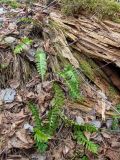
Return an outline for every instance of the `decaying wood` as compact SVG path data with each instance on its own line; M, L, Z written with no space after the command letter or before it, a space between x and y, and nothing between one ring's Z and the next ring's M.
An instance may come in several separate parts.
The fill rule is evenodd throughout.
M110 108L112 104L114 107L118 102L119 104L120 96L119 92L115 91L114 90L113 84L119 89L119 85L114 83L112 84L112 79L110 79L108 74L104 73L104 70L100 69L99 66L93 60L103 61L115 64L119 69L120 65L120 25L109 21L105 21L101 22L95 17L90 18L81 16L77 19L69 17L65 17L54 12L55 13L51 13L47 21L46 29L44 29L47 33L47 38L50 41L54 55L50 59L52 66L53 72L60 69L55 69L56 64L54 60L57 56L61 62L56 59L59 63L59 67L64 67L64 64L68 62L64 59L66 59L76 68L80 68L84 70L80 73L80 79L84 82L81 86L82 91L84 92L85 98L85 102L80 104L76 103L72 104L69 102L67 103L67 107L79 109L85 112L88 112L96 108L97 113L101 114L103 119L105 118L104 112L106 107ZM91 75L85 71L81 66L83 62L88 63ZM97 97L99 90L108 97L108 99L99 97ZM87 82L86 77L89 78L95 85L95 89L91 84ZM115 112L105 112L109 115L113 115ZM116 81L116 82L120 81L118 76ZM98 70L95 69L99 68ZM45 23L46 25L46 20Z
M95 17L89 18L82 16L81 15L78 19L66 18L61 16L56 13L51 13L50 16L50 20L54 22L53 23L54 25L55 23L60 32L64 34L66 38L72 41L76 41L72 47L81 52L82 52L88 56L99 59L104 60L110 61L114 63L119 67L120 67L120 25L112 22L106 21L101 22L96 18Z

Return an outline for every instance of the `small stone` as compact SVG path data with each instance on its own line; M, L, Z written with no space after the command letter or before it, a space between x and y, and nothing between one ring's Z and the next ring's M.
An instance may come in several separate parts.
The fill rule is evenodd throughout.
M4 38L5 43L10 44L14 43L16 40L16 38L12 37L8 37Z
M112 123L113 121L114 120L110 119L106 121L106 125L109 130L112 126Z
M5 13L4 8L0 8L0 15Z
M3 95L4 93L3 100L4 103L9 103L13 102L15 98L16 92L14 89L10 88L6 88L5 90L2 90Z
M76 122L80 125L85 123L85 122L82 117L78 116L76 118Z
M44 155L36 154L34 154L31 156L31 160L46 160L46 156Z
M34 59L35 54L35 50L33 49L29 49L26 55L27 56L29 60L33 62L35 58Z
M33 125L32 127L29 123L25 123L27 124L24 124L24 128L25 130L29 130L30 132L34 132L33 129Z
M101 124L102 125L100 121L98 120L94 120L89 123L93 125L97 128L101 128Z
M0 24L3 24L4 21L3 18L0 18Z

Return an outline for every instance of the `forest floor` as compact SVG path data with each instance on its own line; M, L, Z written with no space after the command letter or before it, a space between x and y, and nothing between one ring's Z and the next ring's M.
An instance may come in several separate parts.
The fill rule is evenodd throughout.
M81 93L86 97L86 101L83 103L79 103L66 99L63 110L64 114L72 120L73 120L80 125L87 124L93 124L98 130L98 132L92 133L84 132L85 137L93 141L94 143L100 145L96 154L92 153L86 149L84 145L77 143L77 142L73 135L73 128L61 121L59 126L56 130L56 132L49 141L47 150L43 153L40 153L37 149L33 135L34 122L32 115L28 106L28 102L31 101L37 105L39 111L39 115L42 117L43 121L46 120L46 116L51 107L51 102L53 98L52 82L55 81L60 85L63 90L66 97L68 90L65 86L62 80L57 77L53 71L58 67L53 65L58 62L54 57L56 56L55 50L65 49L58 45L54 51L48 35L52 36L53 43L56 43L56 38L44 24L49 22L50 16L50 12L53 19L62 24L56 17L57 13L55 4L45 7L45 3L35 3L27 4L22 1L20 5L16 6L18 4L10 3L6 4L4 3L0 3L0 159L3 160L81 160L120 160L120 89L119 83L120 79L119 74L120 70L115 68L115 65L111 65L108 69L108 71L112 70L111 75L117 77L117 81L116 79L109 80L108 74L104 75L102 74L108 72L104 70L95 72L95 81L90 74L88 77L82 73L81 74L83 81L81 87ZM47 54L48 64L48 71L44 80L41 80L36 68L34 55L38 48L44 48L44 50ZM67 58L71 61L72 65L77 66L77 62L71 53L70 50L66 49L63 54ZM97 60L97 67L105 66L108 59L113 57L105 56L105 55L101 58L105 59L104 63L100 61L100 64ZM62 33L58 33L55 28L54 32L57 33L57 38L64 44L62 37ZM68 24L75 31L74 23L65 21L64 24ZM80 63L81 63L87 59L82 55ZM106 39L106 43L113 43L107 39ZM109 85L109 94L108 91L106 85ZM99 80L98 72L102 78ZM73 48L77 49L73 42ZM17 44L23 44L22 48ZM87 74L90 71L88 66ZM72 30L70 35L72 38ZM115 89L111 87L115 85ZM81 20L81 25L84 20ZM110 49L113 47L110 44ZM109 46L107 44L103 47ZM87 28L90 28L88 24ZM59 59L61 63L63 61ZM33 20L31 24L31 19ZM107 92L109 96L105 93ZM115 43L116 46L117 41ZM70 45L72 45L72 41ZM119 47L118 50L120 52Z

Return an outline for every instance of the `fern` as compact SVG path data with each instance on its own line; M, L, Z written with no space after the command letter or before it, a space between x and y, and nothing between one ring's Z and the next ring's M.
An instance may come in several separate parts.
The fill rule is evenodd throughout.
M25 49L27 45L31 45L32 41L33 40L31 40L27 37L23 38L21 41L21 43L20 43L16 46L14 50L14 54L19 54Z
M98 131L98 129L94 126L90 124L87 124L87 123L83 125L80 125L76 122L68 118L65 114L61 113L61 117L65 123L69 125L70 126L74 127L79 130L84 131L86 131L92 133Z
M85 155L80 159L83 160L89 160L87 156Z
M60 87L56 84L54 84L54 90L55 94L53 99L52 102L52 107L51 111L50 111L48 116L49 122L49 132L50 134L54 134L54 133L56 130L58 126L59 122L59 120L61 112L62 107L64 104L64 96L63 92Z
M29 107L32 113L34 120L35 125L34 130L34 139L37 147L40 152L42 152L42 153L46 151L48 144L47 146L48 141L50 138L50 136L44 133L45 131L45 129L39 116L39 112L37 108L33 103L29 103Z
M77 142L85 146L85 148L94 153L97 153L98 149L98 145L94 144L93 142L89 140L84 136L83 132L79 130L75 130L74 133L74 135L77 140Z
M79 84L79 80L76 70L70 65L69 65L64 68L64 69L59 75L64 79L65 83L67 86L69 90L69 95L75 100L81 100L84 98L80 95Z
M51 139L50 136L44 133L40 130L37 128L34 129L35 134L34 138L36 138L34 139L38 141L36 142L44 142L44 143L48 142L49 139Z
M42 127L42 122L39 116L39 112L35 104L31 103L27 104L29 105L29 109L31 110L33 118L34 118L35 126L37 128L41 129Z
M39 116L39 112L37 108L33 103L29 103L29 107L32 113L34 120L35 125L34 130L34 139L36 143L36 145L39 151L40 149L40 152L44 152L47 148L49 140L50 140L57 128L59 124L60 115L62 107L64 103L64 95L62 89L56 84L55 83L53 87L54 89L54 93L55 91L54 97L52 101L52 109L49 111L48 116L48 123L46 127L42 122L42 121Z
M74 126L79 130L88 132L92 133L97 131L98 129L94 126L90 124L78 125L78 124Z
M64 98L65 100L64 94L62 90L59 85L55 83L53 86L54 92L54 97L51 104L52 104L52 108L51 109L48 113L48 122L46 126L43 123L39 116L39 113L36 106L34 104L30 103L29 102L29 107L32 113L34 120L35 125L34 130L34 139L36 143L37 148L41 151L39 152L43 152L47 149L48 143L51 138L54 134L56 130L59 126L60 118L63 119L64 122L70 126L73 127L73 133L75 138L78 142L79 143L85 145L86 149L94 153L97 153L97 150L98 146L91 141L86 138L83 133L85 131L92 133L97 131L97 129L93 126L89 124L80 125L75 122L74 121L69 119L69 118L62 113L62 108L64 104Z
M38 72L41 77L41 78L43 82L47 69L47 60L45 52L42 51L44 50L38 50L35 55L35 58L37 69Z
M78 143L83 144L81 145L85 145L86 149L87 149L92 152L95 153L97 153L98 146L91 141L86 138L83 133L85 131L92 133L97 131L97 128L90 124L86 124L82 125L77 124L75 121L71 120L66 116L63 114L61 114L61 118L65 121L64 122L70 126L72 126L74 130L73 133L76 140L77 138Z

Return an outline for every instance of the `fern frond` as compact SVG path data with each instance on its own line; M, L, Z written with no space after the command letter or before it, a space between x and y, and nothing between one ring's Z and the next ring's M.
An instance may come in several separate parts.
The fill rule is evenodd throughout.
M45 52L41 50L38 50L35 55L35 58L37 69L38 72L41 77L41 78L43 82L47 69L47 60Z
M51 108L51 112L50 110L48 117L49 123L49 134L52 135L53 135L57 128L59 124L59 119L60 109L56 107L52 109Z
M43 153L44 152L46 151L48 145L47 144L50 138L50 135L45 134L45 129L43 125L42 126L42 122L39 116L39 112L36 106L34 105L36 104L30 103L29 102L29 107L32 113L32 117L33 115L35 125L34 130L34 139L37 147L39 151Z
M47 135L43 132L40 130L36 128L34 130L34 138L36 145L37 149L42 153L44 153L46 150L48 146L48 140L50 139L49 135Z
M36 146L38 150L39 151L41 152L39 153L43 153L47 150L48 144L49 143L39 142L35 140L36 142Z
M79 160L89 160L87 156L85 155Z
M51 135L54 134L54 133L56 130L59 124L59 120L61 112L62 107L64 104L64 95L62 89L56 84L54 84L54 88L53 86L55 94L53 99L52 102L52 108L48 115L49 123L49 132Z
M74 129L81 130L82 131L86 131L92 133L98 131L98 129L94 126L90 124L87 124L87 123L83 125L79 125L78 123L73 120L69 119L65 114L61 113L60 115L64 122L70 126L74 127Z
M28 23L32 23L34 20L32 18L24 17L17 20L19 21L16 22L20 23L18 22Z
M98 129L94 126L90 124L87 124L87 123L83 125L77 125L79 124L75 125L75 129L76 128L79 130L88 132L92 133L97 131Z
M41 120L39 116L39 112L35 104L31 103L27 104L29 105L29 109L31 110L33 118L34 118L35 127L41 129L42 128L42 124Z
M66 116L63 114L61 114L61 118L62 118L64 122L70 126L72 126L74 130L74 135L78 142L79 143L83 145L85 145L86 148L90 151L94 153L97 153L97 150L98 146L91 141L86 138L83 133L85 131L92 133L97 131L97 128L90 124L86 124L82 125L77 124L76 122L70 119Z
M44 133L40 130L37 128L34 129L35 134L34 137L36 141L37 139L37 142L44 142L44 143L48 142L49 139L51 139L50 136Z
M65 67L63 71L59 74L64 80L69 90L69 95L75 100L81 100L81 98L83 98L80 94L79 85L80 87L79 80L76 70L70 65L69 65Z
M21 43L20 43L16 46L14 50L14 54L19 54L25 49L27 45L31 45L32 41L32 39L31 41L28 37L24 37L21 41Z
M74 135L77 140L77 142L85 146L86 148L87 149L92 152L95 153L99 152L98 151L98 145L97 145L91 141L87 139L84 135L82 131L77 131L77 129L74 133Z

